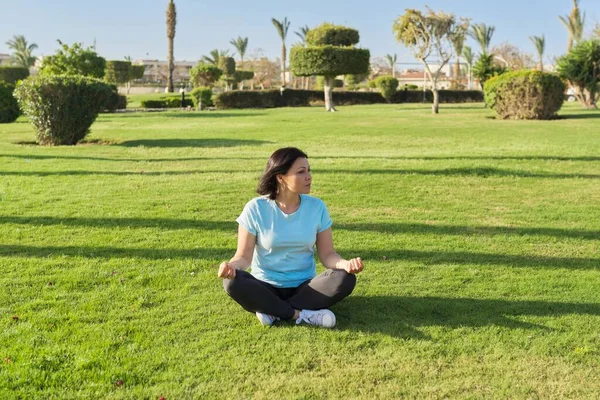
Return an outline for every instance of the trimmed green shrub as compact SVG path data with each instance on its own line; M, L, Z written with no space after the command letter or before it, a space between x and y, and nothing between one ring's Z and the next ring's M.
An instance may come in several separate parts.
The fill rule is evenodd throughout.
M359 32L355 29L350 28L343 26L339 26L328 23L323 23L323 24L315 28L309 30L306 36L306 42L311 46L323 46L327 45L338 46L351 46L356 45L359 41Z
M114 84L123 84L129 82L131 78L132 73L131 72L132 65L130 61L122 61L107 61L106 64L104 80L109 83Z
M15 94L21 108L29 118L37 133L37 139L40 145L74 145L80 141L90 132L90 128L100 111L106 107L113 92L113 88L102 81L81 76L49 76L39 75L22 81L16 89Z
M58 75L83 76L100 79L104 77L106 64L106 60L102 57L98 55L92 47L84 48L80 43L76 43L71 46L66 45L59 40L60 48L54 55L44 57L41 68L39 72L40 75Z
M487 81L484 88L486 105L495 111L501 119L551 119L556 118L556 114L560 109L564 101L565 85L559 77L553 74L530 70L522 70L502 74Z
M171 108L181 108L181 96L171 96L163 98L148 100L142 100L141 103L142 108L154 108L158 109ZM193 100L188 97L186 97L184 101L183 107L190 107L194 106Z
M279 90L257 91L239 91L225 92L214 96L214 104L218 109L245 108L263 108L309 106L313 103L324 103L324 92L319 90L307 90L285 89L282 94ZM341 91L336 93L336 102L342 105L353 105L386 103L380 92L365 92ZM440 103L448 103L483 102L483 93L478 91L440 90ZM410 91L397 91L391 99L391 103L423 103L423 91L408 90ZM425 101L431 102L433 98L432 91L426 91Z
M317 75L315 88L318 90L323 90L324 88L324 77L322 76L318 76ZM345 85L344 84L343 80L339 79L334 79L333 82L333 88L341 88Z
M398 85L398 80L391 76L379 76L375 81L376 86L380 91L383 98L390 102L396 92Z
M250 80L254 78L254 71L242 70L236 70L234 73L234 79L236 82L240 82L246 80Z
M314 75L329 76L335 76L347 74L361 74L368 71L370 55L369 50L349 47L322 46L318 47L302 47L296 46L291 49L290 56L293 74L297 76L310 76Z
M115 89L111 94L107 103L104 111L111 113L115 112L117 110L127 109L127 96L119 94Z
M18 118L21 113L21 111L17 102L17 101L13 95L14 86L4 83L0 82L0 123L12 123Z
M219 63L218 67L223 71L224 75L229 76L233 76L235 72L236 68L236 64L234 59L231 57L220 57L219 59Z
M26 79L29 75L29 68L10 66L4 66L0 68L0 81L10 85L14 85L20 80Z
M208 87L198 87L194 89L190 94L195 108L198 108L201 99L201 106L203 107L213 106L212 97L212 90Z
M200 63L190 70L190 82L193 87L204 86L212 86L214 82L218 81L223 74L223 71L217 67L213 65L204 63Z
M130 81L135 80L142 79L144 75L146 69L145 65L131 65L130 74L130 78L129 76Z

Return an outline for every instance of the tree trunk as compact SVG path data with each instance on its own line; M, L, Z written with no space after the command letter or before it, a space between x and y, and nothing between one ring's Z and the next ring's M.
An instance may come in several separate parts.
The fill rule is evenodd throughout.
M332 91L334 83L334 77L326 76L324 78L324 89L325 107L326 111L335 112L336 110L333 103L332 95Z
M168 41L168 59L169 57L168 64L168 92L172 93L174 90L173 73L174 75L174 50L173 46L174 38L170 37Z
M282 86L284 86L285 88L286 82L285 76L286 68L286 47L284 43L282 46Z
M434 114L438 114L439 112L439 92L435 84L433 88L432 87L433 98L432 113Z

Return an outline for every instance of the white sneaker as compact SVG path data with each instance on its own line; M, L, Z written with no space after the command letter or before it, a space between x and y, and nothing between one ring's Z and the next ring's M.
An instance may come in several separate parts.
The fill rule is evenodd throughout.
M336 323L336 319L335 314L331 311L327 309L323 309L321 310L301 310L298 319L296 320L296 324L299 324L304 321L305 322L312 325L319 326L327 328L333 328Z
M262 313L256 312L256 315L262 325L267 326L271 326L275 323L273 322L280 320L280 319L281 318L270 315Z

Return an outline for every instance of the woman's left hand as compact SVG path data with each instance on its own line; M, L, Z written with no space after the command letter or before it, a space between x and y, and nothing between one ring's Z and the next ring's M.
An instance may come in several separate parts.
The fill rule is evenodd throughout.
M349 260L344 268L344 270L350 274L357 274L361 272L364 268L363 260L359 257L358 257L350 260Z

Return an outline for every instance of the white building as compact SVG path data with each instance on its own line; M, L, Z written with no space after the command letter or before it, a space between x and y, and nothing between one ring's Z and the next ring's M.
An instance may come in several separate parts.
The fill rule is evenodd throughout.
M145 65L145 71L142 79L142 83L149 83L166 84L168 77L168 62L161 60L136 60L131 63L137 65ZM197 62L182 61L175 61L175 68L173 76L173 80L176 85L187 84L190 78L190 70L197 65Z
M12 57L8 54L6 54L0 53L0 66L4 66L11 65L12 61Z

